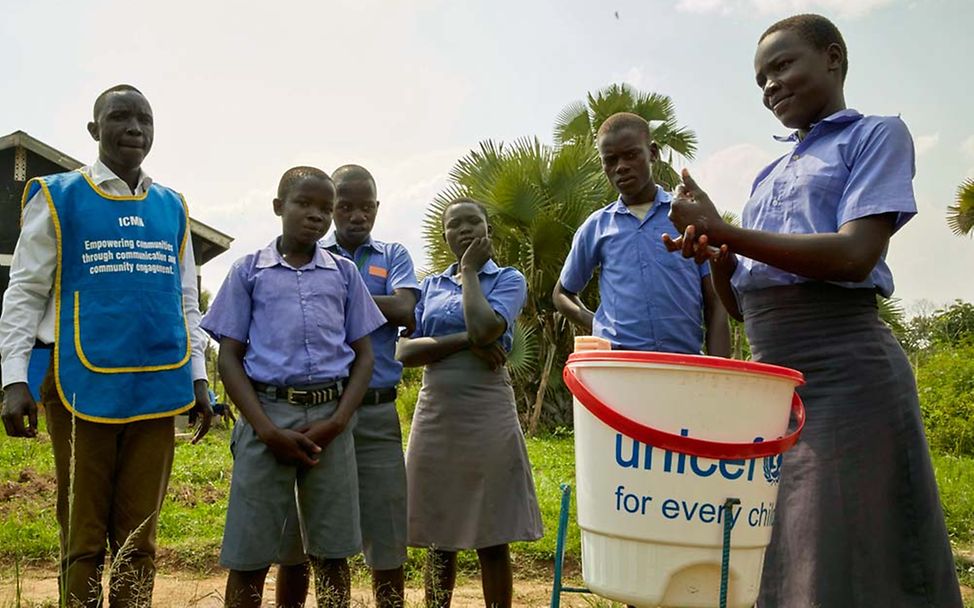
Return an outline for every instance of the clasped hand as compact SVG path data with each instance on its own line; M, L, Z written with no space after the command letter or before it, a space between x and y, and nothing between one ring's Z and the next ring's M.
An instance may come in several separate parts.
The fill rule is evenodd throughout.
M486 363L491 371L497 370L506 364L507 354L505 350L499 341L496 341L489 345L481 347L470 345L471 352Z
M261 438L273 454L276 460L282 464L309 467L314 466L319 463L318 456L337 437L345 430L345 425L340 423L334 416L296 429L275 428L265 437Z

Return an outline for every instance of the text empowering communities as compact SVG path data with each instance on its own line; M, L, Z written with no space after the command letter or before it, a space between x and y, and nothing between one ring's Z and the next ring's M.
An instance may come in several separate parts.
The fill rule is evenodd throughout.
M110 239L106 240L85 240L81 261L86 266L88 274L114 273L175 274L178 261L173 245L165 240L149 241L126 239Z

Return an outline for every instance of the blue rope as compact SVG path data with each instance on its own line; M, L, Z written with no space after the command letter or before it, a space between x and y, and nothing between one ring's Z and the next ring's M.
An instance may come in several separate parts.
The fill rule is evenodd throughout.
M719 604L720 608L727 608L728 581L730 554L730 541L733 523L733 519L731 516L733 507L740 504L741 501L737 498L727 498L724 504L724 517L721 574Z

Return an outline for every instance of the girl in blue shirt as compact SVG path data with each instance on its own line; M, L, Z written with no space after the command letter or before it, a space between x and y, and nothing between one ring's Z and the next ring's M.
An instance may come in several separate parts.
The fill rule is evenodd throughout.
M794 144L792 150L763 170L755 180L740 228L724 223L712 202L687 174L670 216L684 235L675 241L663 237L670 248L701 259L711 257L714 284L730 314L744 321L754 359L799 369L808 382L799 390L807 408L807 422L800 442L784 456L774 531L766 554L759 604L760 608L822 606L961 607L961 598L922 423L913 373L903 351L877 314L876 293L887 298L893 291L892 276L884 258L891 236L917 212L913 193L914 153L910 134L899 117L863 116L845 105L843 85L848 66L845 43L833 23L818 15L799 15L774 24L760 38L755 57L755 73L765 106L794 134L783 140Z
M406 453L409 545L428 548L426 607L449 607L455 580L457 550L476 549L481 566L485 606L503 608L512 606L512 575L508 543L539 539L542 535L541 519L523 435L518 420L510 378L504 363L513 343L513 325L526 299L526 281L516 269L497 266L491 258L490 231L484 207L474 200L462 198L449 203L443 214L444 239L458 260L444 272L425 278L416 310L416 331L411 339L400 339L396 357L407 366L426 365Z

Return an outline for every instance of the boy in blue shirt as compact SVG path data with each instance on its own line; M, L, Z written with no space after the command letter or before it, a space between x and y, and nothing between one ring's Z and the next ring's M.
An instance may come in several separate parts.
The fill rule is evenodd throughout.
M273 211L282 218L282 235L257 252L235 262L201 325L220 343L219 366L228 394L242 413L230 439L235 461L220 562L229 569L225 605L237 608L259 607L266 573L288 550L285 528L296 496L303 546L316 571L316 588L319 606L348 606L350 591L347 557L360 551L358 497L352 436L353 416L366 391L372 371L373 357L369 334L385 323L353 263L322 250L317 243L330 226L335 196L334 184L324 171L300 166L283 174Z
M334 231L321 243L328 251L354 262L377 306L388 322L370 334L376 361L372 377L357 415L358 420L353 431L359 483L359 498L363 548L366 563L373 571L373 585L377 608L400 608L404 601L404 582L403 565L406 560L406 481L400 422L396 408L396 386L401 378L403 365L394 358L400 326L412 333L415 323L414 311L419 291L411 258L402 244L373 239L371 235L379 206L374 178L364 167L346 164L332 173L337 193L334 217ZM307 564L279 567L277 581L277 605L282 608L304 605L307 587Z
M726 314L715 293L709 277L709 268L669 254L658 236L674 228L667 217L672 196L653 181L652 163L658 161L658 149L652 139L648 123L638 115L618 112L604 122L597 135L597 145L606 176L620 195L617 201L591 214L579 228L552 295L555 308L586 333L607 339L617 349L699 354L705 342L708 355L729 356L729 333ZM600 305L595 313L589 310L578 296L588 283L597 267L601 269L599 279Z

